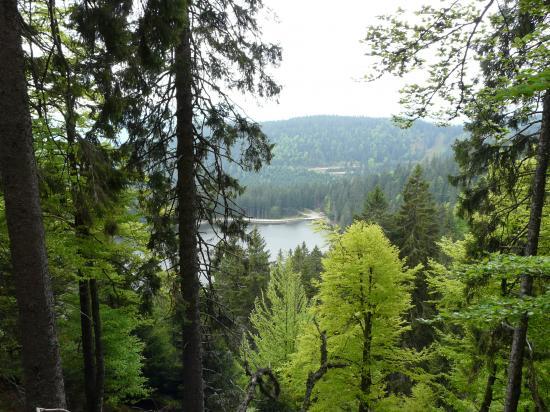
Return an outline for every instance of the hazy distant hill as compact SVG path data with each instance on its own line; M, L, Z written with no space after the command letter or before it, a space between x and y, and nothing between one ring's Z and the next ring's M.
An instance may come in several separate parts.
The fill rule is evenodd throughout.
M463 135L462 127L440 128L427 122L417 122L411 129L403 130L395 126L390 119L357 117L315 116L263 123L263 130L275 145L273 162L258 173L243 173L235 169L230 171L248 188L238 200L249 216L268 218L291 216L304 209L322 209L333 220L344 226L350 223L354 214L362 210L365 194L378 185L384 190L393 210L401 201L400 194L414 164L421 163L435 200L440 203L454 203L456 196L456 188L450 186L447 176L457 173L456 165L452 158L452 143Z
M276 145L272 164L276 166L285 166L314 168L336 166L346 166L365 167L373 171L387 168L399 164L422 161L434 155L450 153L451 144L464 133L461 126L442 128L426 122L416 122L410 129L402 130L395 126L390 119L380 118L328 116L313 116L263 123L263 130Z

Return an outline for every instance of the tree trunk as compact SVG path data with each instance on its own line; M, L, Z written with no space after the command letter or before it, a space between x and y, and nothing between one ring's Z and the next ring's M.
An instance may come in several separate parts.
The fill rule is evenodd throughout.
M93 323L95 350L95 365L96 369L95 392L94 396L95 406L94 412L102 412L104 393L105 369L104 360L104 356L101 318L100 315L100 309L98 288L96 279L90 279L90 292Z
M81 333L84 368L84 381L86 400L86 408L88 412L102 412L104 385L104 367L101 328L97 283L95 279L85 279L79 272L79 290L81 325ZM77 132L75 107L76 99L72 91L73 78L71 68L64 55L57 19L55 13L55 0L48 0L52 36L58 55L64 64L64 75L66 82L66 87L64 96L65 102L65 112L64 116L67 142L67 153L70 182L74 211L75 236L82 239L90 236L90 228L84 217L87 212L79 184L79 172L81 168L76 157Z
M372 335L371 337L372 327L372 313L368 312L365 317L365 323L363 333L364 337L363 344L363 349L361 379L360 387L361 387L362 396L359 407L359 412L366 412L370 411L368 400L366 398L370 393L371 382L370 363L370 358Z
M27 96L23 53L20 34L21 23L16 0L5 0L0 3L0 169L4 190L6 215L18 307L18 316L26 401L25 411L34 412L36 407L53 408L66 407L64 387L55 322L54 301L49 274L39 196L37 172L32 141L31 121Z
M494 359L491 359L489 363L489 375L487 379L487 382L485 390L484 399L482 404L478 412L489 412L490 407L493 399L493 391L495 380L496 382L497 365ZM488 355L491 356L493 355Z
M525 256L533 256L537 254L538 245L544 202L548 164L550 153L550 91L546 91L543 100L543 111L540 136L537 151L536 167L532 185L532 195L530 215L528 224L527 241L525 252ZM511 350L504 412L516 412L521 393L522 371L528 324L528 315L524 313L514 331ZM533 278L528 275L521 275L520 297L531 296L533 287Z
M534 363L534 353L532 346L527 342L529 349L529 354L527 357L528 374L527 383L531 393L531 397L535 405L535 409L534 412L547 412L548 410L543 398L541 396L539 392L537 378L537 374Z
M183 405L186 412L200 412L204 411L201 334L199 299L200 288L196 229L197 225L197 210L198 206L194 173L195 166L194 155L193 109L192 95L193 91L191 40L191 33L188 19L181 33L181 40L175 51L175 71L177 115L177 166L178 170L177 195L178 202L179 266L180 285L182 298L182 315L183 359ZM183 0L187 17L189 14L189 1Z
M96 370L94 360L93 338L92 325L92 315L90 298L89 281L85 279L79 280L80 320L81 318L81 334L84 369L84 382L86 401L86 412L95 412L94 405L95 392Z
M362 305L368 305L368 310L364 316L363 339L363 345L361 377L361 381L360 385L361 391L361 397L359 407L359 412L369 412L370 408L368 400L368 396L370 395L370 391L372 380L370 367L371 359L372 329L372 313L368 299L370 299L372 290L372 268L369 268L368 289L368 294L366 298L361 290L362 299ZM360 289L363 289L362 284Z

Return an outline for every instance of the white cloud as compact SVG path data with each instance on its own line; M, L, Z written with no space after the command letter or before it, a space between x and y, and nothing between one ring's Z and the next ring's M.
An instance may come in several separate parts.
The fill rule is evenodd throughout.
M249 98L235 97L236 101L244 108L247 114L260 121L282 119L298 116L321 114L354 115L377 117L386 117L399 112L398 91L404 84L402 80L387 76L373 83L361 81L368 69L368 58L364 55L367 48L359 41L366 35L366 26L376 23L376 16L393 12L398 7L414 10L424 3L440 3L436 0L385 0L381 1L359 0L265 0L266 5L278 16L278 22L272 17L263 22L264 38L269 41L277 41L283 48L283 63L272 72L283 88L278 102L264 102Z

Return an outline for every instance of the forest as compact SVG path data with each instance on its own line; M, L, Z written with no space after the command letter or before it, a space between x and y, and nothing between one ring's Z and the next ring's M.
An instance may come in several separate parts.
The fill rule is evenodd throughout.
M550 52L550 3L546 0L481 0L428 2L409 15L402 7L364 27L360 45L371 62L364 81L375 82L392 75L400 85L400 112L389 118L325 115L259 122L250 117L235 100L236 94L275 102L285 89L272 72L284 61L284 49L264 38L265 11L277 4L266 0L0 0L0 412L86 412L173 411L196 412L468 411L545 412L550 404ZM327 250L306 244L273 253L249 218L294 217L308 208L325 214L314 226L326 236ZM203 234L205 224L215 232L215 241Z

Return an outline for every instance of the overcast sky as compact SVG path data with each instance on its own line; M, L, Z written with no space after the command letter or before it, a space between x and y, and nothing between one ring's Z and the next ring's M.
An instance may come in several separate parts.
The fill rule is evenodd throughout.
M276 14L278 22L273 17L263 23L265 39L278 42L283 47L283 63L272 72L283 87L278 104L274 102L267 103L253 99L237 99L248 115L259 121L286 119L291 117L322 114L351 115L378 117L387 117L399 112L398 91L403 84L403 80L387 77L372 83L361 81L368 68L368 59L365 55L365 45L359 42L365 35L367 26L376 22L377 15L390 13L400 6L407 9L438 0L265 0L265 4Z

